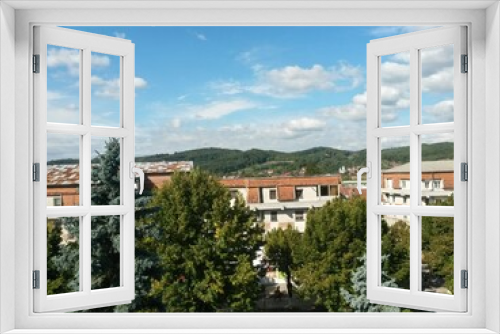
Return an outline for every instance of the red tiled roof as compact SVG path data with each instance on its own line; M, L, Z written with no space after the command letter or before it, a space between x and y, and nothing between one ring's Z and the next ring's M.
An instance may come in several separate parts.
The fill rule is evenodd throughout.
M79 165L75 164L71 165L51 165L47 166L47 185L52 186L62 186L79 184ZM193 169L193 161L167 162L163 161L161 162L136 162L136 167L143 169L145 174L171 174L177 171L189 171ZM95 163L93 166L97 166Z
M337 175L332 175L328 176L318 176L296 177L279 177L257 178L226 179L221 179L220 182L227 187L236 188L240 188L279 187L288 186L292 187L299 186L324 185L336 185L341 183L341 177Z

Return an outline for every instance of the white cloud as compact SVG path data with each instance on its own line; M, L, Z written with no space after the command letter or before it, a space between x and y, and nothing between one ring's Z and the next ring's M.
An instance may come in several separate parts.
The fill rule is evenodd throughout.
M59 100L65 97L64 96L64 95L58 91L48 90L47 91L47 100L50 101Z
M65 67L70 75L75 76L79 76L80 58L80 54L79 50L66 48L54 48L56 47L48 49L47 60L47 67ZM104 67L109 66L110 62L110 58L105 55L96 54L94 53L91 57L91 65L97 67Z
M64 105L53 105L49 99L47 110L47 121L51 122L60 123L64 123L75 124L79 123L79 107L77 104L71 103Z
M123 32L114 32L114 35L115 37L124 39L126 38L126 34Z
M105 79L94 74L91 78L91 82L95 90L95 95L100 97L116 99L119 99L120 95L120 81L118 78L112 79ZM147 81L144 79L139 77L135 77L134 84L136 89L142 89L147 87Z
M433 105L423 106L423 110L422 117L424 122L452 122L454 118L454 100L445 100L437 103Z
M303 117L298 119L293 119L289 121L284 123L281 128L282 132L285 136L295 138L307 135L313 132L321 131L325 129L326 124L323 120L312 118L307 117ZM279 130L277 132L279 135Z
M408 33L435 28L435 26L387 26L383 27L376 27L371 29L370 34L376 36L387 36L403 34Z
M182 124L181 119L179 118L174 118L173 120L172 118L170 125L171 123L171 127L176 128L180 128Z
M203 41L207 41L207 37L204 34L195 32L194 34L197 39Z
M281 68L269 69L265 69L261 66L257 65L253 67L255 82L251 84L245 85L240 82L232 80L212 83L210 87L222 94L228 95L232 95L249 92L255 94L269 96L279 98L297 98L313 91L341 91L356 88L363 82L364 75L360 67L341 62L335 66L328 68L316 64L308 68L297 66L286 66Z
M365 93L356 95L352 98L352 102L349 104L337 106L333 106L320 109L320 113L325 116L330 116L340 120L351 121L366 121L366 91Z
M235 112L251 109L257 107L256 103L246 100L234 100L230 101L215 101L203 106L199 106L191 108L191 112L194 114L195 118L208 120L213 119L217 119Z
M134 80L134 84L136 89L141 89L146 87L147 85L147 83L145 79L139 77L135 77Z
M454 87L454 82L453 77L454 79L453 67L447 67L435 73L433 73L429 76L422 78L422 91L433 94L442 93L452 92Z

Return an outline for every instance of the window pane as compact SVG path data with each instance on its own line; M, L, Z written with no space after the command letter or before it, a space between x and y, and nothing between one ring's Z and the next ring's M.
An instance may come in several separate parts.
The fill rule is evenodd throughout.
M449 202L453 200L454 182L454 142L453 133L445 133L443 134L437 134L421 135L422 160L421 165L421 205L449 205Z
M60 134L55 134L49 133L47 136L47 206L76 206L80 205L79 196L79 183L80 179L79 175L80 153L80 136L76 135Z
M451 217L421 217L422 239L421 251L422 263L422 291L446 294L453 294L454 270L454 219Z
M380 72L381 70L380 106L381 110L381 126L384 127L409 125L410 123L410 71L409 60L410 58L409 51L381 57Z
M47 45L47 122L78 124L80 123L80 71L81 59L80 50L70 48Z
M91 218L91 263L92 280L91 287L93 290L120 286L120 216L95 216Z
M121 156L120 151L121 141L119 138L93 137L91 145L92 149L91 158L92 156L92 184L91 201L92 205L120 205L120 191L121 187L120 172L120 166Z
M380 142L381 146L381 204L386 205L410 205L410 141L409 136L403 136L401 137L389 137L381 138Z
M381 263L382 269L381 282L381 286L405 289L410 289L410 223L409 218L396 219L390 216L381 216L382 222L382 256Z
M92 98L91 106L92 110L91 115L91 124L94 126L103 126L120 127L121 89L120 62L120 57L92 52L91 77L91 84Z
M454 74L453 45L446 45L444 46L435 47L420 50L421 68L421 124L448 122L453 122L454 118Z
M76 217L63 218L47 218L47 294L50 295L79 291L79 226L80 218Z

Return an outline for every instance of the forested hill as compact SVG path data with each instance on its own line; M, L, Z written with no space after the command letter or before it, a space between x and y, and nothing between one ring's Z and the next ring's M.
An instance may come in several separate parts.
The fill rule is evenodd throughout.
M195 166L209 171L218 175L232 175L251 176L266 175L268 170L273 170L273 174L277 175L285 173L298 174L301 169L305 168L308 174L337 173L340 167L357 167L366 165L366 150L354 151L341 150L325 147L317 147L306 150L293 152L283 152L253 149L245 151L217 148L207 148L178 152L171 154L164 154L136 157L136 161L193 161ZM453 143L424 144L422 148L422 157L424 161L444 160L453 159ZM407 163L409 159L409 146L382 150L382 167L386 168Z
M298 175L302 168L308 174L316 174L337 173L342 166L355 168L366 165L366 150L354 151L341 150L325 147L316 147L307 150L292 152L284 152L253 149L245 151L219 148L207 148L178 152L171 154L161 154L136 157L136 161L140 162L169 161L193 161L195 166L209 171L220 176L225 175L256 176L266 176L271 169L274 176L283 174ZM422 156L424 161L446 160L453 159L453 143L424 144L422 148ZM409 162L409 147L400 147L392 149L386 149L382 151L382 168L388 168ZM77 163L78 160L66 159L48 161L48 165Z

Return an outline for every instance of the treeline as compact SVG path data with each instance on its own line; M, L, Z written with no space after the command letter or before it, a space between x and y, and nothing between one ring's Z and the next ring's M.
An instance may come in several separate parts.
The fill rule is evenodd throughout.
M366 150L353 151L341 150L325 147L316 147L307 150L292 152L284 152L253 149L244 151L219 148L205 148L173 153L136 157L136 161L141 162L146 161L150 162L159 161L193 161L195 166L219 176L228 175L255 176L264 175L269 169L273 169L276 175L287 173L296 174L302 169L313 169L318 174L337 173L342 166L349 167L366 166ZM422 157L424 161L453 159L453 143L445 142L446 143L426 144L422 145ZM397 148L383 150L382 159L382 167L387 168L391 166L399 165L409 162L410 147L399 147Z
M287 173L297 176L303 169L307 175L312 171L316 174L336 174L342 166L349 167L366 166L366 150L353 151L341 150L325 147L316 147L307 150L292 152L283 152L268 150L251 149L247 151L218 148L204 148L179 152L171 154L160 154L136 157L136 162L183 161L193 161L195 166L218 176L232 175L245 176L262 176L267 175L267 171L272 169L275 175ZM427 161L446 160L453 159L453 143L449 142L429 144L422 144L422 160ZM409 146L382 150L382 168L388 168L409 162L410 156ZM78 159L58 159L49 161L48 165L67 164L78 164ZM97 163L99 158L95 158L92 162Z

